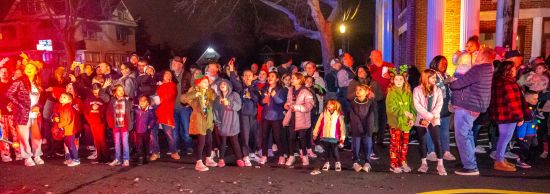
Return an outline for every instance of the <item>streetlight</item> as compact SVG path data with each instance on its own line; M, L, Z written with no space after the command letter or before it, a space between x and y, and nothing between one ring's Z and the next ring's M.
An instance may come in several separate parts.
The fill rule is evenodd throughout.
M342 54L344 52L345 46L345 40L346 36L345 38L346 27L344 23L342 23L341 25L340 23L339 30L340 34L341 32L342 42L342 47L339 53Z
M340 33L344 34L346 31L346 26L343 24L342 23L339 27L339 29Z
M206 51L208 53L214 53L215 51L213 48L209 47L208 47Z

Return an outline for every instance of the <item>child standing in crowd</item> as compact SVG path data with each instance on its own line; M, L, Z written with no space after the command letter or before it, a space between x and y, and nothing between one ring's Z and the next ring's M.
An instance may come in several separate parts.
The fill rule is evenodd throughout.
M453 62L456 66L456 70L454 76L457 79L461 77L471 68L477 57L479 48L480 48L479 37L477 36L473 36L468 38L468 40L466 44L466 50L462 51L457 51L453 56Z
M10 103L9 99L5 95L8 89L11 85L12 81L9 75L9 71L5 64L2 65L0 65L0 95L0 113L0 124L2 128L3 133L2 134L4 139L9 139L10 135L13 142L18 142L16 130L14 123L14 116L12 112L11 108L7 108ZM5 143L0 143L0 151L1 157L3 162L8 162L12 161L9 144ZM16 160L21 158L20 150L13 148L16 156ZM4 59L7 61L8 57Z
M351 101L350 120L350 124L352 140L352 147L354 163L352 168L357 172L363 170L366 172L370 172L371 168L370 164L373 144L372 135L376 128L375 123L375 115L374 94L369 86L361 84L355 87L355 97L353 101ZM364 163L361 167L361 155L360 150L363 150Z
M335 163L335 171L341 171L340 155L339 154L338 149L342 147L346 136L345 126L343 113L341 111L341 106L339 102L335 100L328 100L325 109L320 117L316 123L315 127L313 131L313 139L315 140L319 137L320 143L325 151L324 156L325 163L322 168L323 171L328 171L330 168L330 159L334 159ZM311 173L313 175L320 174L320 171L316 170Z
M316 85L316 81L314 77L305 75L305 86L313 95L314 93L314 106L311 112L311 121L312 123L316 123L321 113L323 112L322 107L323 100L322 96L326 93L325 92L324 88L317 84ZM308 154L308 156L312 158L316 158L318 156L312 151L316 144L311 140L313 140L312 135L313 127L309 129L308 130L307 137L308 141L306 143L307 150ZM317 79L321 79L319 76Z
M54 117L54 120L57 124L57 128L58 128L64 131L64 144L68 148L69 156L69 160L65 162L67 166L71 167L79 165L80 161L78 157L78 150L75 144L75 126L77 117L75 109L73 107L72 100L73 98L71 94L67 93L63 93L59 98L60 105L59 110L59 115L56 117Z
M110 161L109 156L108 150L105 139L105 105L103 101L99 97L100 92L102 89L98 83L94 83L92 86L92 95L89 95L84 104L84 113L86 120L89 124L91 129L94 143L96 150L96 161L99 163L105 163Z
M195 170L200 171L208 171L210 167L216 167L217 164L210 155L212 148L212 133L214 125L212 108L216 95L214 90L210 88L209 80L208 76L200 76L194 80L195 86L193 87L186 93L181 96L181 102L189 104L193 110L191 114L189 132L190 135L197 135L197 142L195 150L194 148L196 165L195 166ZM206 165L203 162L203 156L205 152L208 156L205 161Z
M108 102L106 110L106 114L108 126L113 130L113 135L115 147L115 160L108 164L111 166L121 165L125 167L129 166L129 146L128 137L129 131L133 130L133 113L131 107L131 102L125 95L124 87L121 85L115 85L113 89L113 96L111 97L104 93L100 93L103 100Z
M421 85L416 87L413 92L413 100L414 106L418 114L416 120L415 124L417 127L418 134L419 148L421 159L421 165L418 171L424 173L428 172L428 166L426 158L427 154L427 149L424 141L424 137L429 130L429 132L436 152L438 164L437 165L437 170L439 175L443 176L448 175L443 164L443 155L441 147L439 130L440 124L440 114L443 103L443 95L441 89L435 86L437 78L435 70L427 69L421 74Z
M395 173L410 172L411 168L407 164L407 158L409 138L409 133L414 123L416 111L413 104L413 100L410 85L405 81L406 71L402 71L397 73L391 78L391 82L388 89L388 93L386 99L386 112L388 119L388 124L390 127L390 171Z
M281 146L281 135L283 115L283 106L287 98L287 89L279 84L279 75L275 72L270 72L268 75L268 85L264 86L261 91L260 104L263 107L262 112L262 118L261 122L262 130L262 155L259 163L262 165L266 163L267 161L269 138L273 137L274 143ZM280 154L278 164L284 164L284 156Z
M156 119L154 114L154 110L150 106L150 100L147 96L143 95L138 98L138 107L136 107L134 111L135 119L135 132L136 153L138 165L142 164L147 162L147 154L149 149L148 147L149 141L149 137L151 130L156 124Z
M242 151L244 156L243 160L246 166L252 166L249 155L252 155L249 153L256 151L257 145L259 141L258 136L259 133L258 128L258 123L256 119L256 116L258 112L257 108L257 104L259 100L259 92L257 88L253 83L254 76L251 70L247 70L243 72L242 81L243 79L243 89L244 90L240 91L242 98L242 107L239 113L241 130L240 135L242 142L241 141Z
M294 73L292 76L291 81L293 88L288 93L286 102L283 107L287 110L283 122L283 126L289 126L289 153L288 151L289 157L284 165L288 166L292 166L295 160L294 154L299 150L299 152L303 166L309 165L309 161L307 152L306 141L312 141L306 135L311 127L311 116L314 105L314 94L309 89L305 87L305 76L299 73ZM298 140L299 142L299 147L295 147Z
M178 152L177 146L177 142L178 134L175 128L174 106L175 106L177 95L177 80L172 71L168 70L164 70L162 74L162 79L161 84L157 87L156 94L158 95L160 102L155 112L158 123L161 125L164 132L168 141L168 153L170 153L171 158L175 160L180 160L180 156ZM158 141L154 141L155 145L153 145L154 149L150 159L153 161L160 157L160 151L158 148ZM158 134L154 133L154 135L156 139Z
M517 167L526 169L532 167L527 163L533 161L534 157L535 149L538 143L537 138L537 129L538 119L536 116L537 112L538 97L538 93L535 91L528 90L524 92L525 94L525 100L528 106L524 106L524 121L523 125L517 127L516 132L520 149L519 156L516 163Z
M241 106L242 104L241 99L238 93L234 92L231 83L227 80L223 79L219 82L218 87L219 95L217 95L214 105L213 112L214 110L214 120L218 130L221 138L220 155L218 163L218 167L225 167L225 158L224 160L227 144L227 138L231 143L232 149L237 159L237 165L240 167L244 167L243 155L241 151L238 135L240 131L239 115L238 111L241 110Z

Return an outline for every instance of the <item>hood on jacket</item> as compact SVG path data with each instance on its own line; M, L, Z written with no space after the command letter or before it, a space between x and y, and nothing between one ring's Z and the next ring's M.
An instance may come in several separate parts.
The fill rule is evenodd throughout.
M227 87L228 85L228 90L227 95L230 95L232 93L233 89L232 83L228 80L227 79L219 78L219 81L217 87L219 88L217 88L220 93L221 96L221 90L220 85L221 87L221 83L226 83Z

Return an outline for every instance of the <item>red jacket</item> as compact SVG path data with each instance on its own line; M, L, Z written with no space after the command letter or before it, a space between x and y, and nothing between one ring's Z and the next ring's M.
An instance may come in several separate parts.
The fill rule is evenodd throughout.
M76 115L76 111L73 107L73 104L69 103L69 104L62 105L60 104L58 108L59 119L59 123L57 123L58 128L63 128L65 132L64 136L67 136L74 135L76 131L75 129Z
M524 120L524 107L525 102L523 98L523 95L518 84L516 83L514 78L502 77L498 77L493 80L492 84L491 97L491 102L489 107L489 111L491 120L498 124L519 122Z
M168 82L170 83L165 83L161 85L157 88L157 95L159 96L160 100L160 104L157 109L156 112L157 119L158 123L163 124L170 126L175 126L174 109L175 104L177 95L177 85L172 82Z

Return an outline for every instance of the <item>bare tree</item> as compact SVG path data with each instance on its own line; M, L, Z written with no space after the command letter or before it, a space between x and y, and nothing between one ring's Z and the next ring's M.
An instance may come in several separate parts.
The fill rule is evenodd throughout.
M45 0L45 4L47 9L50 20L56 30L63 45L67 60L68 63L72 63L76 57L76 42L75 35L76 31L81 24L84 18L80 17L83 8L85 7L89 0Z
M299 36L303 36L320 42L322 55L322 59L325 71L329 71L329 61L335 56L334 35L334 25L341 12L341 0L248 0L252 5L253 10L248 10L253 12L257 22L256 27L267 27L257 23L264 23L268 25L269 30L257 30L257 31L283 37ZM246 0L176 0L176 10L189 15L188 18L210 16L215 17L217 22L212 24L218 24L235 12L237 4L242 3ZM290 22L294 32L289 32L285 30L274 30L279 26L271 28L269 26L276 23L277 20L272 18L260 18L261 13L258 13L256 2L260 2L264 5L278 11L286 16ZM323 14L323 10L329 13L327 17Z

